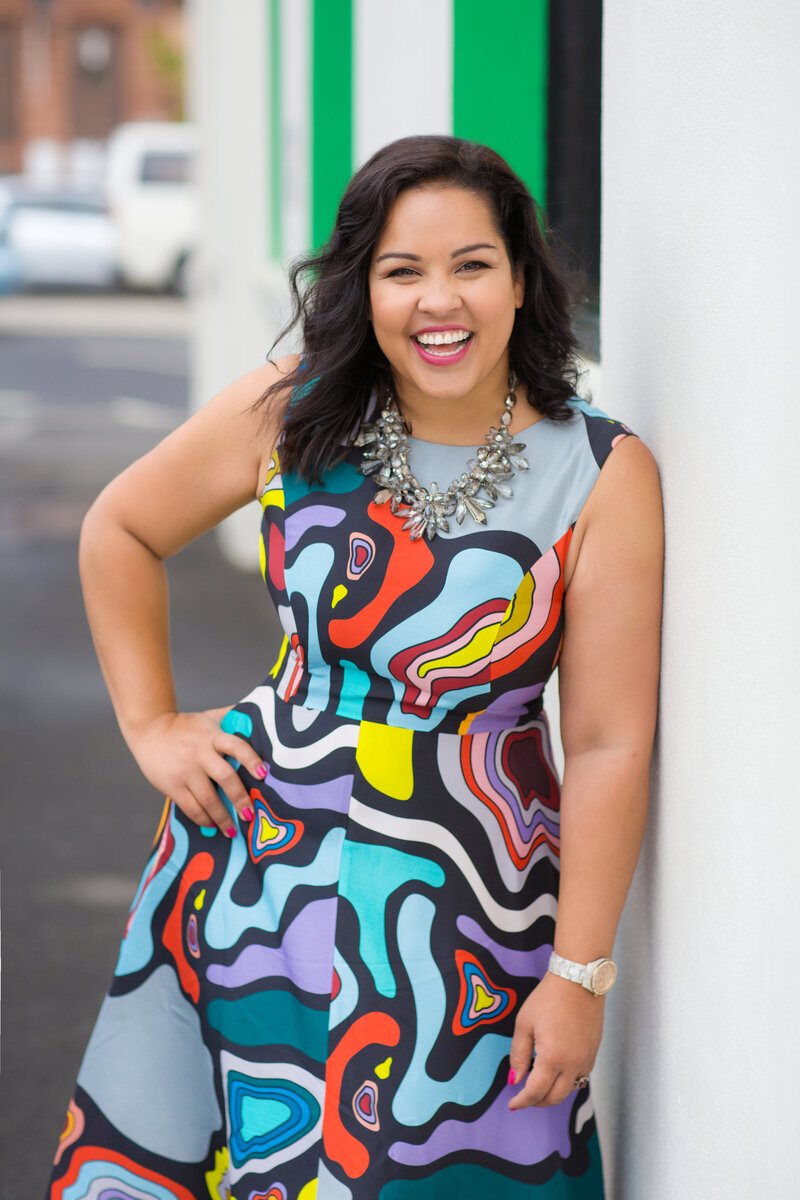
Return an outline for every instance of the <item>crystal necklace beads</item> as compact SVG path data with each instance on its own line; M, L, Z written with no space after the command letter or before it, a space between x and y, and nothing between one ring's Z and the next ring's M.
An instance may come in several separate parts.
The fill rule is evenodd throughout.
M448 517L454 515L458 525L469 515L479 524L486 524L486 511L493 507L499 497L510 498L513 494L510 482L515 470L529 470L529 464L520 452L525 449L524 443L514 443L508 428L515 403L517 379L511 374L499 427L491 427L485 437L486 445L479 446L467 463L468 469L441 491L435 481L426 489L414 475L408 463L409 447L405 423L392 393L388 393L384 408L373 422L362 425L354 444L365 448L363 460L357 468L362 474L373 477L379 489L374 498L377 504L389 503L392 513L403 519L412 539L426 537L431 541L438 531L449 532Z

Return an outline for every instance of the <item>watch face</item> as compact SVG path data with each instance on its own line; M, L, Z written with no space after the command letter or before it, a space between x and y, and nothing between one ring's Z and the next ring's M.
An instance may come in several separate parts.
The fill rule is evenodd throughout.
M610 960L606 960L595 969L592 976L592 987L596 995L603 995L609 991L615 982L617 974L617 969L614 963Z

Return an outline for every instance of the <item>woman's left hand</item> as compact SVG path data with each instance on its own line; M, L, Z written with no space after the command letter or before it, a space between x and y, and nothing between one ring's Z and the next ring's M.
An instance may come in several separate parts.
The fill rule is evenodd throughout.
M589 1074L594 1064L602 1033L605 1001L574 982L547 972L521 1006L517 1014L509 1062L519 1083L528 1071L524 1085L507 1106L513 1110L529 1106L548 1106L560 1103L575 1089L575 1080Z

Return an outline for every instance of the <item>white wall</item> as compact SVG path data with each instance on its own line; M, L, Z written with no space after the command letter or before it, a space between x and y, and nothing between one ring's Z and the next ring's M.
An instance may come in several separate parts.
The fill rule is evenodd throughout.
M381 0L354 0L354 165L360 165L382 146L399 137L429 133L451 133L453 116L453 0Z
M199 408L227 383L264 362L281 319L275 310L277 288L284 294L281 272L267 267L269 134L266 67L269 51L266 5L260 0L237 0L235 21L226 7L213 0L191 0L188 28L191 40L189 58L193 71L189 86L190 116L201 128L200 185L202 239L199 249L193 301L192 408ZM226 554L233 563L249 568L256 565L260 508L254 503L225 522L220 532ZM271 273L278 279L272 288Z
M617 945L622 983L611 999L598 1098L612 1200L795 1200L800 1194L797 1162L800 978L798 923L800 840L800 773L797 766L798 572L797 528L800 506L800 401L796 383L799 183L795 117L800 108L800 8L792 1L606 0L604 40L602 343L604 408L639 431L660 461L666 506L667 558L663 675L652 812L646 844Z

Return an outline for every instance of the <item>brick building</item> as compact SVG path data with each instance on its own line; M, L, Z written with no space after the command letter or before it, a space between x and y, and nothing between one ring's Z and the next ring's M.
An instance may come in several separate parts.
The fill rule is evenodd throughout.
M70 148L77 142L101 142L120 121L144 119L177 119L182 116L183 0L0 0L0 173L20 171L27 164L31 147L49 145L52 157L68 170Z

